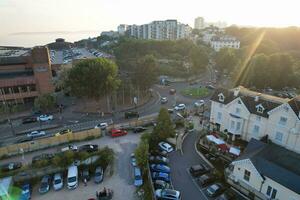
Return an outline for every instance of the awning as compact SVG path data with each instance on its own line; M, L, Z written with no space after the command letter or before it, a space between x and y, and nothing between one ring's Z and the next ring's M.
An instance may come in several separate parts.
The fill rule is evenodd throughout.
M206 136L209 141L213 142L218 145L222 144L226 144L225 143L223 140L219 139L212 135L208 135Z
M240 154L240 149L234 147L230 147L229 152L230 153L234 155L239 156Z

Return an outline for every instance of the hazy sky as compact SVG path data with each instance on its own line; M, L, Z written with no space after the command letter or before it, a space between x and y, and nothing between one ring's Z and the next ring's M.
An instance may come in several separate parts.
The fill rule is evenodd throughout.
M134 24L140 24L150 22L154 20L177 19L181 22L190 24L193 27L194 18L198 16L202 16L209 21L225 21L229 24L234 24L264 26L300 26L300 14L299 10L300 4L299 0L199 0L0 0L0 35L5 35L17 32L77 31L94 30L101 31L115 29L119 23Z

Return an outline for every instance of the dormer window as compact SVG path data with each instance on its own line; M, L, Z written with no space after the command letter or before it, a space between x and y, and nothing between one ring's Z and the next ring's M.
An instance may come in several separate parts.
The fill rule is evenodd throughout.
M264 107L260 104L256 106L257 112L259 113L263 113L264 111Z
M224 102L225 97L224 96L221 92L218 96L219 98L219 100L220 102Z

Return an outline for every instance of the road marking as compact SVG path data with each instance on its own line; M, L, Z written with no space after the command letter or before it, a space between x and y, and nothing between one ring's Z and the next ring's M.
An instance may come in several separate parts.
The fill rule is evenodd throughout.
M189 172L189 168L186 168L186 170L192 180L194 184L203 196L204 196L205 200L209 200L202 190L192 176Z

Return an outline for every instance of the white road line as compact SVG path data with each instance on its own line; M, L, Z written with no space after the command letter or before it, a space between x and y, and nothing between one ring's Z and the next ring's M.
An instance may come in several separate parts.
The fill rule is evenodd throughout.
M204 196L205 200L209 200L206 196L202 190L196 182L189 172L189 168L186 169L186 170L192 180L194 184L203 196Z

